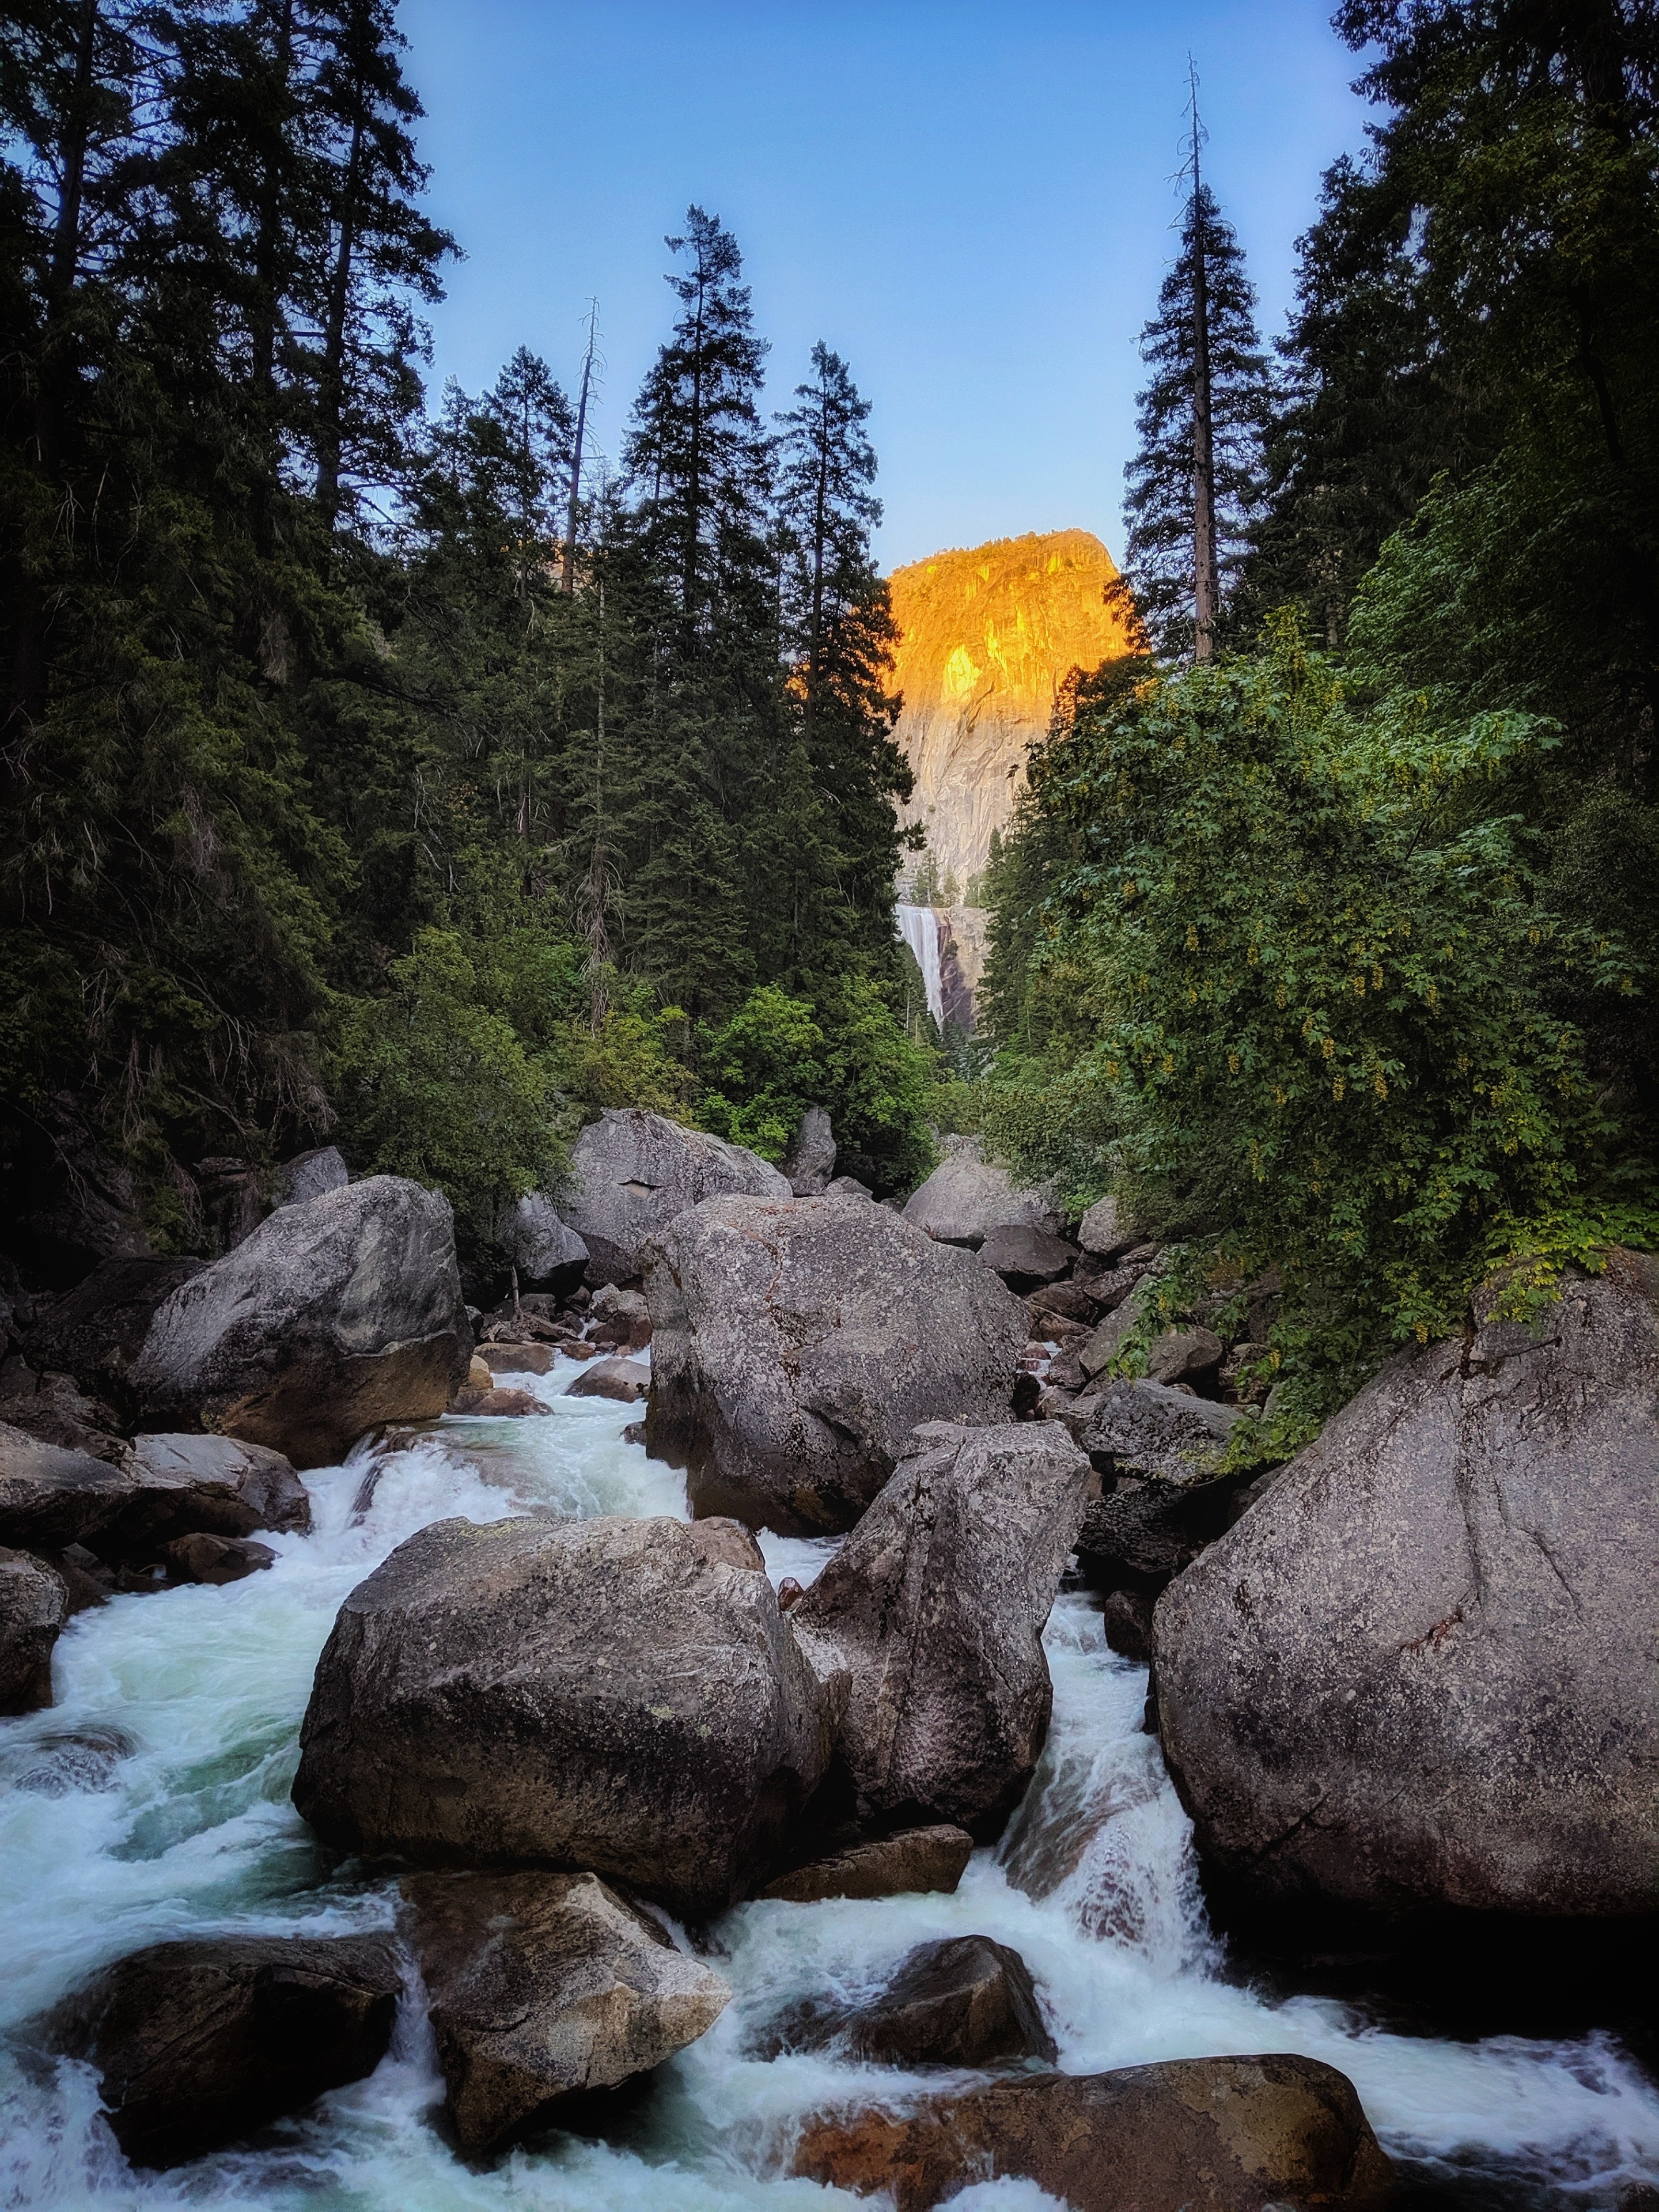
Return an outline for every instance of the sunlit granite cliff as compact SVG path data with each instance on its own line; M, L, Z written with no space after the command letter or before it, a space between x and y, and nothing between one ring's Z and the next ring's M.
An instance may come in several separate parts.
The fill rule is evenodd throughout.
M1118 572L1104 545L1088 531L1069 530L996 541L974 550L944 551L895 572L890 580L893 611L902 634L896 653L896 684L905 701L896 733L914 769L916 788L905 817L925 827L939 884L963 896L986 864L992 831L1006 824L1023 778L1026 746L1048 728L1058 688L1072 666L1091 667L1126 650L1121 619L1103 603L1104 590Z

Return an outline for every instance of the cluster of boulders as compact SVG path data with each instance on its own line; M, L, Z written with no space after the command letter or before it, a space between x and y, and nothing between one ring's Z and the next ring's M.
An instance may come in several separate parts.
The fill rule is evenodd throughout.
M66 1611L144 1578L216 1580L258 1567L256 1532L306 1525L299 1477L385 1421L547 1410L509 1379L576 1363L575 1391L644 1404L647 1448L685 1471L695 1519L447 1521L413 1535L346 1599L316 1669L294 1802L329 1845L399 1867L404 1934L419 1964L458 2139L475 2156L594 2106L708 2030L732 1992L658 1917L956 1886L975 1839L994 1836L1031 1779L1050 1716L1043 1624L1073 1555L1101 1589L1111 1641L1153 1666L1151 1709L1210 1869L1270 1900L1608 1914L1650 1910L1656 1847L1650 1659L1659 1421L1659 1269L1626 1254L1520 1325L1493 1288L1469 1340L1403 1355L1291 1465L1252 1481L1223 1472L1222 1454L1267 1383L1277 1278L1229 1285L1163 1329L1149 1327L1161 1255L1109 1199L1074 1224L960 1139L902 1210L836 1176L833 1133L809 1115L781 1171L738 1148L645 1112L611 1112L582 1134L568 1194L524 1200L501 1224L513 1289L489 1314L465 1308L444 1202L396 1178L373 1177L282 1206L211 1264L115 1260L46 1312L1 1383L0 1697L38 1701ZM986 2171L1022 2175L1074 2205L1377 2202L1388 2169L1344 2077L1309 2061L1266 2056L1060 2076L1038 1991L1018 1955L972 1934L913 1952L872 2002L809 1998L763 2029L765 2049L834 2048L870 2062L990 2069L982 2086L922 2106L815 2121L793 2152L800 2175L931 2206ZM165 1944L120 1963L62 2007L41 2038L91 2057L129 2154L164 2164L230 2138L377 2063L398 1978L386 1937ZM761 1528L848 1537L810 1589L773 1588L754 1537ZM1148 1372L1114 1372L1133 1337Z

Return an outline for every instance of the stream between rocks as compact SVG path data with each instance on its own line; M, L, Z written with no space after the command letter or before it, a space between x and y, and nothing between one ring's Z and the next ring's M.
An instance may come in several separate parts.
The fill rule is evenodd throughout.
M696 1936L737 1994L713 2030L662 2069L603 2143L552 2134L477 2172L453 2151L424 2008L406 1995L391 2051L376 2073L239 2150L161 2175L129 2170L100 2118L91 2071L66 2060L48 2074L0 2051L0 2203L9 2207L291 2207L313 2212L717 2212L718 2208L850 2207L865 2201L783 2175L799 2124L830 2105L896 2101L942 2081L816 2054L754 2058L767 2025L803 1996L872 1996L908 1948L929 1938L981 1932L1018 1950L1031 1970L1067 2073L1205 2055L1294 2051L1349 2075L1384 2146L1401 2164L1407 2203L1557 2211L1614 2202L1621 2183L1659 2179L1659 2094L1611 2037L1452 2042L1384 2031L1345 2004L1309 1996L1273 2002L1232 1977L1206 1922L1187 1823L1142 1721L1146 1674L1106 1649L1095 1600L1062 1593L1047 1632L1055 1714L1042 1768L999 1846L976 1851L956 1894L738 1906ZM10 2030L123 1953L167 1938L215 1933L339 1935L393 1926L397 1886L321 1849L288 1798L314 1663L343 1596L416 1528L455 1515L489 1522L521 1510L688 1516L683 1480L623 1437L636 1408L559 1395L578 1370L562 1360L549 1376L501 1376L551 1405L549 1418L444 1420L408 1444L307 1475L316 1523L310 1537L267 1535L276 1565L238 1583L119 1598L75 1619L58 1645L52 1708L0 1723L1 2030ZM763 1538L771 1574L811 1583L836 1543ZM982 2181L954 2200L966 2212L1054 2205L1029 2182Z

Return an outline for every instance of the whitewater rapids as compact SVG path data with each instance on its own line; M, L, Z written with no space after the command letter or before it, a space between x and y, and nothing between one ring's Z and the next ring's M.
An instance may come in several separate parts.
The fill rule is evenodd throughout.
M938 1936L983 1932L1019 1950L1034 1972L1064 2070L1082 2073L1160 2059L1274 2051L1305 2052L1349 2074L1382 2142L1419 2182L1512 2208L1608 2204L1621 2182L1659 2178L1659 2095L1612 2040L1449 2042L1382 2032L1331 2000L1270 2001L1227 1978L1204 1919L1187 1822L1141 1722L1146 1674L1107 1650L1089 1598L1062 1595L1046 1638L1056 1689L1053 1730L1038 1778L999 1848L977 1851L956 1895L738 1906L706 1933L736 1998L711 2033L664 2067L623 2137L608 2146L555 2136L477 2172L457 2159L444 2133L442 2087L421 2005L406 1998L390 2053L376 2072L239 2150L161 2176L129 2171L101 2119L90 2070L66 2060L48 2071L0 2051L0 2205L21 2208L293 2208L293 2212L785 2212L861 2202L783 2173L794 2131L814 2110L921 2090L923 2078L805 2053L763 2063L748 2055L767 2022L802 1996L872 1994L909 1947ZM10 2032L103 1965L145 1944L191 1935L357 1932L394 1925L396 1887L321 1850L289 1802L300 1727L316 1658L345 1594L416 1528L458 1514L482 1522L532 1508L570 1514L687 1515L684 1481L622 1437L636 1409L558 1395L578 1370L563 1361L549 1377L501 1376L554 1405L549 1419L445 1420L407 1448L308 1475L316 1525L310 1537L266 1535L277 1565L234 1585L119 1598L75 1619L57 1647L53 1709L0 1723L0 1893L6 1942L0 2029ZM1028 2182L981 2183L954 2200L961 2212L1026 2212L1054 2203ZM769 1569L810 1582L835 1546L766 1538Z

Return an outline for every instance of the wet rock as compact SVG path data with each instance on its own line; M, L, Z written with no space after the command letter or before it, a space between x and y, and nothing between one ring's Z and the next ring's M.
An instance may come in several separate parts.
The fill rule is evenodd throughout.
M294 1802L326 1840L346 1850L401 1854L417 1865L541 1863L590 1870L687 1913L716 1911L750 1892L824 1771L830 1747L825 1696L796 1646L751 1539L731 1522L600 1518L576 1523L529 1516L481 1527L452 1519L412 1536L346 1599L320 1660L303 1729Z
M544 1342L523 1344L497 1343L481 1345L473 1357L492 1376L524 1372L543 1376L553 1370L558 1354L553 1344Z
M1219 1338L1206 1328L1191 1326L1163 1332L1154 1339L1147 1352L1146 1375L1152 1382L1169 1385L1182 1381L1192 1381L1213 1374L1221 1364L1224 1349Z
M973 1935L921 1944L907 1955L879 2002L859 2013L848 2025L852 2046L861 2057L906 2066L933 2064L978 2067L1005 2059L1036 2058L1054 2062L1057 2047L1042 2022L1030 1971L1018 1952L984 1936Z
M987 2172L1026 2178L1079 2212L1259 2212L1276 2200L1337 2212L1367 2212L1386 2202L1392 2174L1346 2076L1316 2061L1290 2055L1178 2061L1085 2077L1051 2074L1000 2081L928 2106L904 2118L874 2112L809 2124L793 2161L795 2173L861 2194L890 2191L898 2212L927 2212Z
M194 1258L128 1257L106 1260L44 1313L25 1339L24 1356L34 1370L65 1374L87 1392L125 1403L131 1388L132 1369L157 1308L179 1287L202 1271L204 1262Z
M837 1150L829 1113L817 1106L806 1109L780 1169L797 1197L823 1194L834 1176Z
M854 2008L809 1999L779 2023L772 2049L820 2049L837 2043L859 2059L904 2066L983 2067L1013 2058L1055 2059L1056 2047L1042 2022L1029 1969L1017 1952L983 1936L973 1935L919 1945L903 1959L891 1983L874 2003Z
M173 2166L241 2137L374 2070L389 2041L400 1983L395 1943L386 1936L330 1937L238 1937L162 1943L123 1958L47 2015L35 2031L48 2046L90 2062L99 2070L108 2121L126 2157L139 2166Z
M964 1829L946 1823L904 1830L884 1838L855 1844L839 1852L776 1875L757 1893L759 1898L809 1904L830 1898L873 1899L914 1893L951 1893L956 1890L973 1850L973 1839Z
M38 1736L20 1747L21 1756L4 1775L8 1787L52 1798L116 1787L119 1765L137 1748L131 1739L113 1726L92 1726Z
M630 1404L638 1402L650 1395L653 1370L645 1364L619 1358L599 1358L568 1387L565 1395L596 1396Z
M346 1162L337 1148L331 1146L305 1152L277 1165L272 1176L272 1201L275 1207L303 1204L346 1186L350 1179Z
M518 1418L549 1415L551 1410L543 1401L526 1390L492 1385L488 1388L467 1386L458 1391L448 1409L455 1414L489 1418Z
M555 2119L568 2100L610 2088L655 2067L707 2031L731 2000L730 1986L708 1966L677 1950L659 1926L592 1875L538 1873L422 1875L404 1881L412 1946L419 1960L457 2135L465 2153L476 2157L495 2150L532 2123Z
M798 1638L826 1683L844 1671L849 1684L836 1746L853 1781L860 1819L946 1820L970 1829L1000 1818L1030 1781L1047 1731L1053 1692L1040 1638L1080 1521L1091 1472L1085 1457L1054 1423L974 1428L930 1421L915 1431L911 1451L790 1617Z
M196 1531L239 1540L260 1530L306 1534L313 1525L309 1494L288 1459L278 1451L228 1437L195 1433L163 1433L142 1435L132 1441L132 1465L142 1487L114 1518L111 1531L120 1546L134 1550Z
M185 1283L157 1310L134 1368L133 1386L149 1419L213 1429L283 1451L301 1468L338 1462L361 1435L383 1420L436 1418L466 1372L472 1341L462 1301L450 1208L441 1195L403 1179L378 1175L270 1215L238 1249Z
M786 1200L793 1195L787 1178L755 1153L709 1134L684 1127L660 1115L634 1109L609 1110L582 1131L572 1153L570 1195L560 1206L564 1218L585 1240L589 1253L587 1281L627 1283L642 1273L644 1245L687 1209L713 1197L739 1194Z
M141 1487L129 1464L116 1466L86 1453L50 1444L11 1426L0 1424L0 1543L34 1551L57 1551L104 1529Z
M1102 1605L1103 1630L1109 1647L1117 1654L1138 1663L1148 1663L1153 1656L1153 1597L1140 1589L1121 1589L1108 1593Z
M1079 1224L1076 1238L1083 1251L1109 1261L1116 1259L1140 1243L1142 1232L1133 1223L1126 1207L1114 1196L1107 1196L1088 1210Z
M1003 1224L991 1230L978 1249L981 1262L1000 1274L1011 1288L1021 1292L1035 1290L1066 1274L1077 1255L1074 1249L1060 1237L1029 1224Z
M1025 1312L993 1273L884 1209L830 1196L786 1202L732 1197L708 1202L671 1225L649 1251L646 1291L655 1325L648 1442L653 1455L684 1468L695 1511L731 1513L753 1524L797 1534L849 1528L886 1480L917 1421L939 1416L975 1423L1005 1419L1024 1332Z
M69 1614L69 1596L64 1579L47 1565L26 1552L0 1547L0 1715L16 1715L51 1705L52 1649Z
M496 1241L507 1261L516 1269L521 1285L560 1295L580 1286L590 1257L585 1240L561 1218L551 1199L539 1192L521 1197L502 1211L496 1225Z
M184 1579L200 1584L225 1585L274 1565L276 1555L270 1547L250 1540L198 1533L174 1540L164 1547L169 1566Z
M1237 1523L1166 1591L1158 1607L1158 1689L1165 1750L1211 1866L1261 1901L1297 1901L1310 1893L1365 1908L1458 1907L1557 1916L1650 1912L1659 1847L1659 1706L1653 1696L1652 1652L1659 1626L1659 1261L1616 1253L1600 1278L1570 1277L1534 1326L1500 1320L1497 1285L1477 1299L1475 1334L1399 1357L1370 1382Z
M977 1249L994 1230L1006 1226L1029 1226L1052 1235L1058 1233L1062 1221L1047 1193L1018 1186L1007 1170L983 1160L978 1139L959 1139L938 1169L919 1187L903 1207L903 1218L939 1242Z

